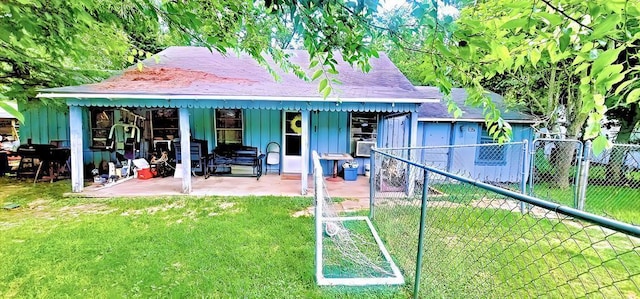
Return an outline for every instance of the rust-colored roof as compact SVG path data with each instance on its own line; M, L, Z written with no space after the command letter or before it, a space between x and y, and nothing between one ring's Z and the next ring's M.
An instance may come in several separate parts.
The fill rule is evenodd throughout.
M207 95L212 96L249 97L318 98L323 98L318 89L318 81L308 82L300 79L293 74L284 72L267 57L268 62L282 79L278 82L268 71L247 54L224 56L216 51L212 52L203 47L170 47L157 54L159 62L151 58L144 61L145 68L140 73L134 66L117 76L108 79L100 83L47 89L43 90L50 93L81 93L98 94ZM342 98L421 99L433 98L417 90L413 86L382 52L379 59L371 59L372 69L368 74L355 69L337 57L339 74L336 78L343 83L333 86L336 92L333 96ZM306 51L290 50L291 61L303 67L310 77L314 70L308 70L309 57Z

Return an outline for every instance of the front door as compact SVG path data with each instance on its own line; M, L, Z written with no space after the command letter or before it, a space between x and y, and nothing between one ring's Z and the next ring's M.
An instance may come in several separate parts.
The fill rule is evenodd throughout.
M300 112L285 111L283 119L284 122L283 127L283 147L284 149L282 165L282 172L287 173L301 173L302 165L302 116Z

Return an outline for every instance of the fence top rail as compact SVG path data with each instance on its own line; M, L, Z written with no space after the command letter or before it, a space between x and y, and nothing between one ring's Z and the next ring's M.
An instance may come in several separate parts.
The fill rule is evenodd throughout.
M615 143L611 145L613 146L611 147L636 147L640 148L640 144L625 144ZM611 149L610 147L609 149Z
M548 138L536 138L535 137L534 142L539 141L547 141L564 142L576 142L582 144L582 141L575 139L566 139Z
M386 153L372 147L372 152L394 159L398 160L413 166L447 177L479 187L506 196L555 212L571 217L576 218L614 230L635 237L640 238L640 226L636 226L626 223L607 218L583 211L551 202L491 185L483 182L447 172L442 170L417 163L401 157Z
M490 146L494 146L517 145L522 145L528 142L526 141L521 141L519 142L514 142L494 143L472 144L460 144L452 145L430 146L425 146L409 147L379 148L375 149L379 151L392 150L412 150L429 149L442 148L463 147L467 147Z

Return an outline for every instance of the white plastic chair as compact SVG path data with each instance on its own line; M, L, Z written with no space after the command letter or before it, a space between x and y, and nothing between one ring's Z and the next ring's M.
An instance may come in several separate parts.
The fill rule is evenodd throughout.
M265 174L267 174L270 166L277 165L278 167L278 172L280 176L281 172L281 167L279 166L280 162L280 145L276 142L269 142L266 148L266 165Z

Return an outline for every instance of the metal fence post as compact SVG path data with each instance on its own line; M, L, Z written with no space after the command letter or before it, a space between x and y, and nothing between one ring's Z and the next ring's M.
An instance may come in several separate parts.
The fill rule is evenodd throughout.
M520 186L521 192L522 194L526 194L526 182L528 175L527 168L527 164L528 142L525 138L525 140L523 140L522 151L522 169ZM522 214L525 214L527 212L528 208L527 204L521 201L520 204L520 209Z
M584 157L582 161L579 174L578 187L578 195L575 203L575 207L580 210L584 211L585 207L586 196L586 192L588 184L589 170L591 158L592 143L590 140L585 143L584 148Z
M370 160L370 169L369 173L370 195L370 206L369 219L373 220L374 216L374 208L375 190L376 186L375 185L376 168L375 167L375 156L377 152L376 153L375 147L371 149Z
M531 145L529 163L530 163L529 180L529 190L528 194L529 196L533 196L535 173L536 169L535 168L535 155L537 148L536 146L537 140L534 140Z
M425 169L423 172L424 179L423 177L422 203L421 208L420 224L418 244L418 248L416 265L416 269L414 287L414 291L413 298L418 298L419 290L421 269L422 265L423 251L423 243L426 217L428 197L428 186L429 172Z

